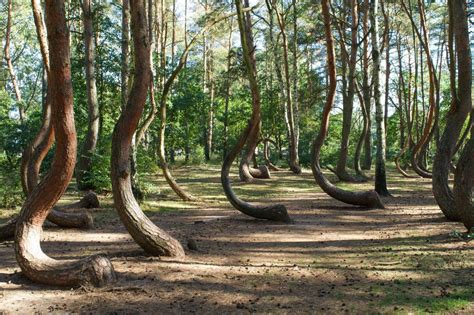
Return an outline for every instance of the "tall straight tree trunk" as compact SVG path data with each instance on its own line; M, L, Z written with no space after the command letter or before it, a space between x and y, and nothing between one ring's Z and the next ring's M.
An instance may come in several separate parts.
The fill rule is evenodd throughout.
M130 1L134 51L135 71L132 88L126 105L115 127L112 138L111 177L115 206L122 221L132 237L146 252L152 255L160 255L180 257L184 257L184 251L180 243L163 230L159 228L149 219L145 216L133 195L132 191L130 153L133 137L144 109L149 87L151 73L150 64L150 49L146 13L145 0Z
M236 7L244 60L252 96L252 115L245 130L240 137L237 143L224 160L221 172L221 182L226 196L229 201L236 209L249 216L262 219L285 222L289 222L290 220L286 207L282 205L262 206L255 206L240 199L235 193L232 188L229 176L231 165L246 144L246 152L243 157L248 164L255 150L258 140L261 122L260 103L260 96L257 77L256 63L252 30L252 25L248 11L245 15L241 0L235 0ZM246 9L249 7L249 0L244 0Z
M48 84L55 87L52 97L52 122L55 130L56 140L56 152L50 171L29 196L23 206L18 220L15 241L16 259L24 275L33 281L41 283L53 285L76 286L90 284L98 286L105 285L115 280L115 274L109 259L99 255L76 261L62 261L51 258L42 251L40 244L43 224L50 210L64 193L73 175L76 156L77 146L73 106L73 95L71 79L69 36L65 15L64 0L51 0L46 2L46 17L49 45L51 53L50 75Z
M385 32L384 30L385 54L385 89L384 112L384 118L385 132L385 136L387 136L388 128L388 116L390 89L390 78L391 70L390 65L391 67L390 60L390 29L389 31L390 25L390 18L388 8L385 8L385 4L386 3L382 2L382 10L384 18L384 24Z
M285 79L284 84L286 101L288 125L289 145L289 165L292 172L299 175L302 171L299 165L299 156L297 150L297 145L296 122L294 113L295 109L293 100L292 87L289 64L289 46L287 37L285 20L283 15L278 8L278 4L274 1L271 3L276 14L282 40L283 59L284 79Z
M451 106L446 116L446 126L441 137L436 153L433 165L433 177L432 186L434 196L441 210L448 220L453 221L462 220L469 229L474 225L473 214L469 209L467 199L469 197L469 180L472 188L472 180L468 176L474 167L469 161L473 153L469 151L469 146L472 147L473 137L471 136L471 144L467 144L457 166L455 184L455 196L451 190L448 182L451 159L464 124L470 111L472 117L472 98L471 94L472 84L472 60L470 47L469 28L466 13L466 2L459 0L449 0L449 42L448 46L450 58ZM455 62L457 58L457 72Z
M99 134L100 123L96 81L95 54L95 48L93 22L93 18L91 0L82 0L83 19L84 29L84 43L86 52L85 59L86 86L88 109L88 131L80 154L76 172L76 177L78 188L82 190L94 188L92 184L87 182L87 178L91 171L92 167L92 157L96 150Z
M226 74L227 72L226 81L226 86L224 115L224 136L223 134L224 139L223 158L227 157L228 149L228 131L229 109L230 96L231 84L231 75L230 70L232 62L232 44L233 24L233 20L230 20L229 25L228 47L227 56L227 63Z
M378 39L379 41L379 28L377 19L378 9L378 0L371 0L370 12L372 47L372 57L373 63L372 76L374 95L374 100L376 112L375 116L376 124L376 133L377 139L376 143L377 147L376 156L375 185L375 189L378 194L384 196L390 195L387 188L386 173L386 146L385 129L383 115L383 107L381 103L380 82L380 55Z
M372 86L369 82L369 37L368 35L369 31L368 21L369 19L369 9L370 5L369 0L364 0L363 34L365 36L363 40L363 74L362 87L364 102L366 106L366 111L368 114L368 123L367 121L369 127L365 137L364 146L364 154L362 166L362 169L366 170L370 170L372 165L372 117L372 100L371 96Z
M297 161L299 166L299 151L300 129L300 109L299 90L298 77L299 79L298 60L298 21L297 0L292 0L293 10L293 40L292 44L293 64L292 74L293 76L293 93L294 121L295 145L295 151L297 155Z
M127 103L129 90L129 77L130 73L129 68L130 60L129 56L130 52L130 28L129 24L130 18L130 0L122 0L122 36L121 69L121 108L124 109Z
M25 110L23 105L23 101L21 92L11 57L10 52L11 34L13 5L12 0L8 0L7 5L7 23L5 37L4 56L11 79L11 81L16 99L18 108L19 117L21 122L24 122L25 116Z

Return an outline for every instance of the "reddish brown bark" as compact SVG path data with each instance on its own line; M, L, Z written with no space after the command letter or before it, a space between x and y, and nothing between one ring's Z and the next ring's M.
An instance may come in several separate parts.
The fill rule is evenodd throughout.
M111 177L115 206L122 221L132 237L145 251L152 255L160 255L180 257L184 257L184 251L180 243L166 232L158 227L149 219L144 214L132 193L131 176L130 152L133 137L144 109L151 76L150 61L150 49L145 6L144 1L130 1L132 28L135 58L135 71L133 85L126 105L114 129L112 143Z
M31 193L23 206L18 219L15 241L15 248L17 261L25 276L33 281L53 285L75 286L89 283L98 286L107 284L115 280L115 273L109 260L102 256L93 256L79 261L61 261L50 258L41 249L40 240L41 242L42 225L50 210L60 198L66 189L73 175L76 158L77 146L73 107L73 95L71 77L69 42L69 35L66 23L65 14L64 0L51 0L46 2L46 16L49 45L52 51L49 81L49 85L55 87L54 92L51 97L52 103L52 121L55 131L57 144L55 156L50 171Z
M260 114L260 96L258 88L255 55L253 49L249 49L253 46L253 37L251 31L251 22L249 13L245 14L242 5L241 0L235 0L235 4L237 11L238 21L243 52L244 60L250 85L250 89L252 94L252 115L245 130L240 137L237 143L224 160L221 172L221 181L227 198L232 205L238 210L245 214L257 218L285 222L290 222L286 207L282 205L263 206L255 206L240 199L235 193L232 188L229 176L230 169L234 161L246 144L246 153L243 158L247 159L246 163L249 164L258 141L260 130L261 119ZM248 7L248 0L245 0L246 7Z
M311 163L313 174L317 183L318 183L322 190L332 197L345 203L372 208L384 208L381 200L375 191L357 192L347 191L340 189L335 186L326 178L321 169L319 163L321 149L328 132L329 126L330 113L333 105L336 91L336 72L335 61L334 42L331 30L331 21L329 0L322 0L322 10L325 29L327 52L327 60L329 80L329 88L326 103L324 107L323 112L320 130L313 143L312 150L312 159Z

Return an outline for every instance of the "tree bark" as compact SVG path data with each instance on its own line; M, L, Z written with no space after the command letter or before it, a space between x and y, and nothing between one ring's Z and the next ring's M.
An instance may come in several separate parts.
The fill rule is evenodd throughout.
M461 220L461 212L465 215L469 212L465 201L464 201L467 191L463 192L469 185L469 180L465 176L472 172L472 163L469 168L469 158L469 147L464 148L463 157L458 164L464 169L456 171L456 182L458 189L459 198L457 203L450 188L448 180L450 167L449 167L457 141L469 112L472 108L471 90L472 86L472 60L471 55L468 22L466 16L466 5L464 1L459 1L449 0L450 26L449 32L453 32L449 36L450 61L452 65L450 68L451 94L451 107L446 117L446 125L438 146L433 165L433 177L432 186L434 196L440 208L448 220L453 221L457 221ZM453 48L453 41L455 41L457 54L457 81L456 79L455 56Z
M132 237L146 252L152 255L162 255L180 257L184 257L184 250L179 242L157 226L144 215L132 193L131 176L130 151L133 137L145 105L151 75L150 62L150 49L146 17L146 11L144 1L134 1L130 3L135 60L135 71L133 83L127 103L116 125L113 133L112 144L111 177L115 206L122 221Z
M27 199L20 212L15 239L15 249L17 261L25 276L36 282L53 285L74 286L83 285L88 283L98 286L107 285L115 280L115 275L112 265L106 257L98 255L75 261L61 261L50 258L42 251L40 243L43 223L47 216L50 209L54 206L66 189L73 175L76 158L77 145L74 119L69 44L69 36L65 16L64 0L51 0L46 2L46 17L49 45L52 51L51 58L49 85L56 87L52 96L52 121L55 131L57 144L55 157L50 171L32 192Z
M122 0L122 33L121 72L121 108L124 109L127 104L129 89L129 67L130 59L129 61L130 47L130 28L129 24L130 18L130 0Z
M347 91L345 88L343 92L345 95L343 105L343 122L339 156L336 168L336 174L341 181L355 182L359 181L347 172L347 162L349 150L349 140L352 124L354 96L355 94L355 82L358 42L358 5L356 0L350 0L351 22L351 50L348 64L349 72L347 78ZM342 52L341 52L343 60L347 60L345 46ZM341 35L345 36L345 28L342 28ZM341 39L341 45L345 45L343 38ZM345 70L343 74L343 76L346 76Z
M224 160L221 172L221 182L228 200L236 209L249 216L261 219L284 222L290 222L290 218L287 212L286 207L282 205L263 206L255 206L240 199L235 193L232 188L229 176L230 169L235 159L247 143L245 158L247 159L247 165L254 151L257 144L261 121L260 112L260 96L258 88L257 78L256 63L254 51L253 37L251 31L251 26L250 13L244 14L241 0L235 0L235 4L237 13L244 60L252 95L252 115L245 130L240 137L237 143ZM248 7L248 0L245 0L245 6Z
M280 33L282 38L283 60L284 76L285 82L284 86L285 90L286 102L288 120L289 150L289 165L292 172L299 175L302 171L299 165L299 158L297 150L297 139L296 126L297 122L294 113L295 107L292 92L292 88L289 65L289 48L284 17L278 8L278 4L274 1L272 1L272 5L277 17L277 21L280 29Z
M366 106L367 117L368 121L367 123L369 127L364 142L364 154L362 166L362 170L370 170L372 165L372 133L371 129L372 125L372 104L371 95L372 87L369 83L369 28L368 24L369 18L369 9L370 5L369 0L364 0L363 30L364 37L363 42L363 73L362 87L364 102Z
M412 166L416 173L421 176L426 178L430 178L433 176L424 170L419 166L419 156L424 146L430 138L430 136L436 112L436 92L438 89L438 81L436 77L436 70L431 55L429 44L429 36L426 21L423 2L419 0L418 5L420 12L420 23L423 34L418 30L411 13L411 8L407 8L403 0L402 5L411 21L412 26L415 31L424 50L426 55L429 73L430 84L429 85L429 111L424 128L423 133L413 149L411 158Z
M76 179L79 190L93 189L93 183L87 182L87 178L92 169L92 157L96 150L99 138L100 119L99 114L99 107L97 93L96 77L95 58L95 50L94 35L92 7L91 0L82 0L82 4L84 31L85 59L86 88L87 92L88 114L88 129L86 137L83 144L76 171Z
M35 138L27 147L22 154L21 167L21 179L23 191L27 198L30 193L36 187L40 178L40 170L42 162L54 142L54 132L51 120L51 92L47 83L47 90L43 110L42 125ZM82 211L75 213L63 213L59 207L54 207L51 211L48 216L49 221L62 227L79 228L91 228L93 225L93 218L88 212ZM33 14L45 70L48 78L50 70L49 52L46 32L43 19L41 6L39 0L32 0ZM18 217L16 216L0 227L0 241L10 239L14 237ZM83 202L88 200L87 194L79 203ZM81 208L89 208L87 205ZM81 207L75 207L76 210Z
M381 103L380 80L380 55L378 39L379 41L379 28L377 19L378 5L378 0L371 0L370 12L372 47L372 56L373 62L372 77L374 93L374 100L376 112L376 124L377 146L376 159L375 182L375 190L379 195L386 196L390 195L387 188L386 175L386 147L385 128L383 118L383 108Z
M322 0L322 12L324 23L327 52L327 63L329 79L329 88L326 102L323 111L322 119L319 132L313 143L311 155L311 165L314 178L321 188L325 192L332 197L345 203L371 208L384 208L383 204L378 195L375 191L355 192L343 190L335 186L326 178L321 169L319 163L321 149L327 136L329 126L330 114L334 101L337 86L335 61L334 42L331 29L330 0Z

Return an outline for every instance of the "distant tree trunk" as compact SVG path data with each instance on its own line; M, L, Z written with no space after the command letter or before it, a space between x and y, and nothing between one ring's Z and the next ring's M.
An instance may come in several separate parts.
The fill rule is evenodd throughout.
M4 56L11 79L12 84L14 91L17 103L20 121L23 122L26 117L24 107L22 103L23 101L20 88L17 79L13 64L10 53L11 30L12 22L12 15L13 7L12 0L8 0L7 5L7 23L5 37Z
M389 105L388 107L390 92L390 76L391 72L390 63L390 29L389 31L390 25L390 18L388 8L386 9L383 0L382 2L382 11L384 18L384 28L385 28L384 32L385 54L385 89L384 112L385 137L387 136L388 128L388 111Z
M372 102L371 95L372 87L369 81L369 36L369 25L368 27L370 0L364 0L363 32L364 37L363 42L363 70L362 90L364 101L366 108L368 122L367 123L369 127L365 137L364 144L364 154L362 166L362 170L370 170L372 163L372 130L371 132L372 124L371 114L372 112Z
M314 177L322 190L332 197L345 203L372 208L384 208L383 204L378 195L375 191L355 192L343 190L336 187L326 178L321 169L319 163L321 149L327 136L329 125L330 114L334 101L337 86L335 61L334 42L331 29L330 0L322 0L322 12L324 23L326 40L327 54L327 61L329 80L329 88L326 103L323 110L322 119L319 132L313 143L311 155L311 165Z
M360 159L364 142L366 135L369 131L370 126L369 125L369 120L368 116L370 115L367 111L367 105L365 102L362 92L360 91L360 87L357 81L355 79L355 83L357 87L357 93L359 100L360 105L363 118L363 128L356 146L354 157L354 167L356 174L364 180L368 178L362 171L360 163Z
M356 0L350 0L351 18L351 50L348 64L349 68L349 71L347 79L347 90L344 89L345 96L345 100L343 103L343 119L342 134L338 162L336 168L336 174L340 180L353 182L357 180L347 172L347 162L349 150L349 137L351 132L353 112L353 108L355 89L355 81L358 45L358 5ZM343 60L347 60L345 48L342 53L343 55ZM344 31L341 31L342 35L346 35ZM342 41L341 45L345 45L344 41ZM347 74L343 73L343 77Z
M403 0L402 5L411 21L412 26L415 31L424 50L427 58L430 82L429 89L429 113L421 136L415 146L414 146L411 159L413 168L418 175L426 178L430 178L433 176L424 170L419 165L419 159L420 153L425 145L429 140L434 122L436 111L436 94L438 83L436 76L436 70L431 55L429 44L429 36L426 24L423 1L419 0L418 5L420 12L420 21L422 32L421 34L417 28L411 12L411 8L407 8Z
M406 115L407 135L404 139L402 134L401 136L403 141L403 144L400 151L395 159L395 164L397 169L404 177L409 178L415 178L418 176L412 176L407 173L400 164L400 160L407 151L412 145L412 128L411 115L410 104L411 98L406 91L406 90L410 91L411 89L410 83L411 79L411 73L409 80L408 88L406 87L405 80L403 74L403 69L402 65L403 61L401 47L401 36L399 36L397 43L398 60L399 72L399 84L400 116L400 121L403 122L403 112L404 110Z
M379 41L379 30L377 18L378 6L378 0L371 0L370 11L372 46L372 57L373 61L372 78L374 93L374 100L376 112L376 117L375 115L376 123L377 145L376 159L375 182L375 189L378 194L384 196L390 195L387 188L385 164L386 160L386 147L385 128L383 118L383 108L381 103L380 82L380 55L378 39Z
M99 112L99 106L98 102L96 80L95 56L94 32L91 0L82 0L83 19L84 29L84 43L86 52L85 59L86 86L88 109L88 131L80 154L76 172L77 185L80 190L84 190L94 188L92 184L87 182L87 177L90 173L92 169L92 157L96 150L99 134L100 121Z
M289 48L286 30L285 20L283 14L279 11L277 2L272 2L272 5L277 17L277 21L279 26L282 39L283 58L284 80L285 78L284 84L286 100L288 125L289 129L288 131L289 139L289 165L292 172L299 175L301 172L301 168L299 165L299 158L297 150L298 146L297 144L296 121L294 113L295 108L293 95L292 94L292 88L289 65Z
M276 148L277 144L274 141L268 138L267 138L263 140L264 146L263 152L264 158L264 159L269 170L274 171L280 171L284 170L276 166L271 162L270 157L269 150L270 152L269 145L270 143L274 145Z
M96 255L79 261L61 261L50 258L42 250L40 245L42 230L42 225L50 210L60 198L66 189L73 175L77 146L73 108L73 94L71 80L69 37L65 16L64 0L51 0L46 3L46 18L49 37L49 45L51 49L51 61L49 81L49 85L56 87L52 96L52 122L55 129L56 139L56 151L50 172L33 191L27 199L20 212L15 239L15 248L17 261L24 275L33 281L46 284L55 285L73 286L84 285L89 283L98 286L105 285L115 280L115 273L109 260L103 256Z
M474 225L473 212L469 210L468 197L471 201L469 184L472 188L472 171L474 167L472 163L472 135L470 142L465 148L459 161L455 176L455 190L454 195L450 188L448 180L451 161L457 141L469 112L472 108L471 90L472 86L472 59L471 55L468 23L466 15L467 10L465 1L449 0L449 41L451 96L451 107L446 116L446 125L438 146L433 165L433 179L432 184L434 196L441 210L448 220L453 221L462 220L469 229ZM456 45L457 59L457 72L456 69L454 44Z
M121 64L121 106L123 110L126 107L128 98L129 88L129 66L130 62L129 58L130 50L130 28L129 24L130 18L130 0L122 0L122 41Z
M252 205L240 199L235 193L232 188L229 176L230 169L235 159L239 154L243 147L247 144L245 158L248 161L255 150L260 130L261 119L260 114L260 96L258 88L255 56L253 38L251 27L252 26L249 12L244 15L241 0L235 0L244 59L252 95L252 115L247 127L240 137L237 143L224 160L221 172L221 181L227 198L232 205L238 210L245 214L256 218L265 219L276 221L289 222L290 220L285 206L281 205L275 205L264 207ZM248 0L245 0L245 6L249 8Z
M224 117L224 136L223 134L224 139L223 158L225 158L227 154L228 150L228 129L229 107L230 98L231 80L231 75L230 71L232 60L232 45L233 23L233 19L229 23L230 27L228 39L227 65L226 72L227 75L225 84L226 84L225 102Z
M130 3L135 59L135 71L133 84L128 101L116 125L113 133L112 144L111 177L115 206L122 221L132 237L146 252L152 255L160 255L180 257L184 256L184 251L179 242L157 226L145 216L135 199L132 192L130 154L132 139L143 111L147 96L151 74L150 63L150 49L146 16L146 11L144 1L133 1Z

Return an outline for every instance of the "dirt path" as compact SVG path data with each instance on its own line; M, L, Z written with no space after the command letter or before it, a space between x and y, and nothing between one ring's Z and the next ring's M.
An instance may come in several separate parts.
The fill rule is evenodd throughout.
M221 191L217 168L176 169L176 177L194 194L210 202L189 204L177 202L163 181L148 177L153 183L148 199L143 207L151 218L186 244L189 239L195 240L198 251L187 251L187 258L182 262L146 256L132 241L115 215L110 196L102 196L103 208L94 210L97 226L93 231L65 230L50 227L45 230L43 246L45 251L55 257L70 258L100 252L109 254L119 275L118 283L112 287L98 289L94 288L60 289L32 284L19 274L11 242L0 244L0 313L66 312L116 313L247 313L251 312L284 314L305 313L406 313L411 312L474 313L474 243L459 239L452 231L464 231L462 224L446 222L433 199L429 181L421 179L409 180L392 173L389 183L395 197L386 199L387 209L366 211L357 210L329 198L318 189L308 171L299 177L286 172L273 173L273 179L252 184L236 184L238 193L251 200L259 198L262 203L283 202L296 223L288 225L253 220L230 208ZM369 183L351 187L370 187Z

